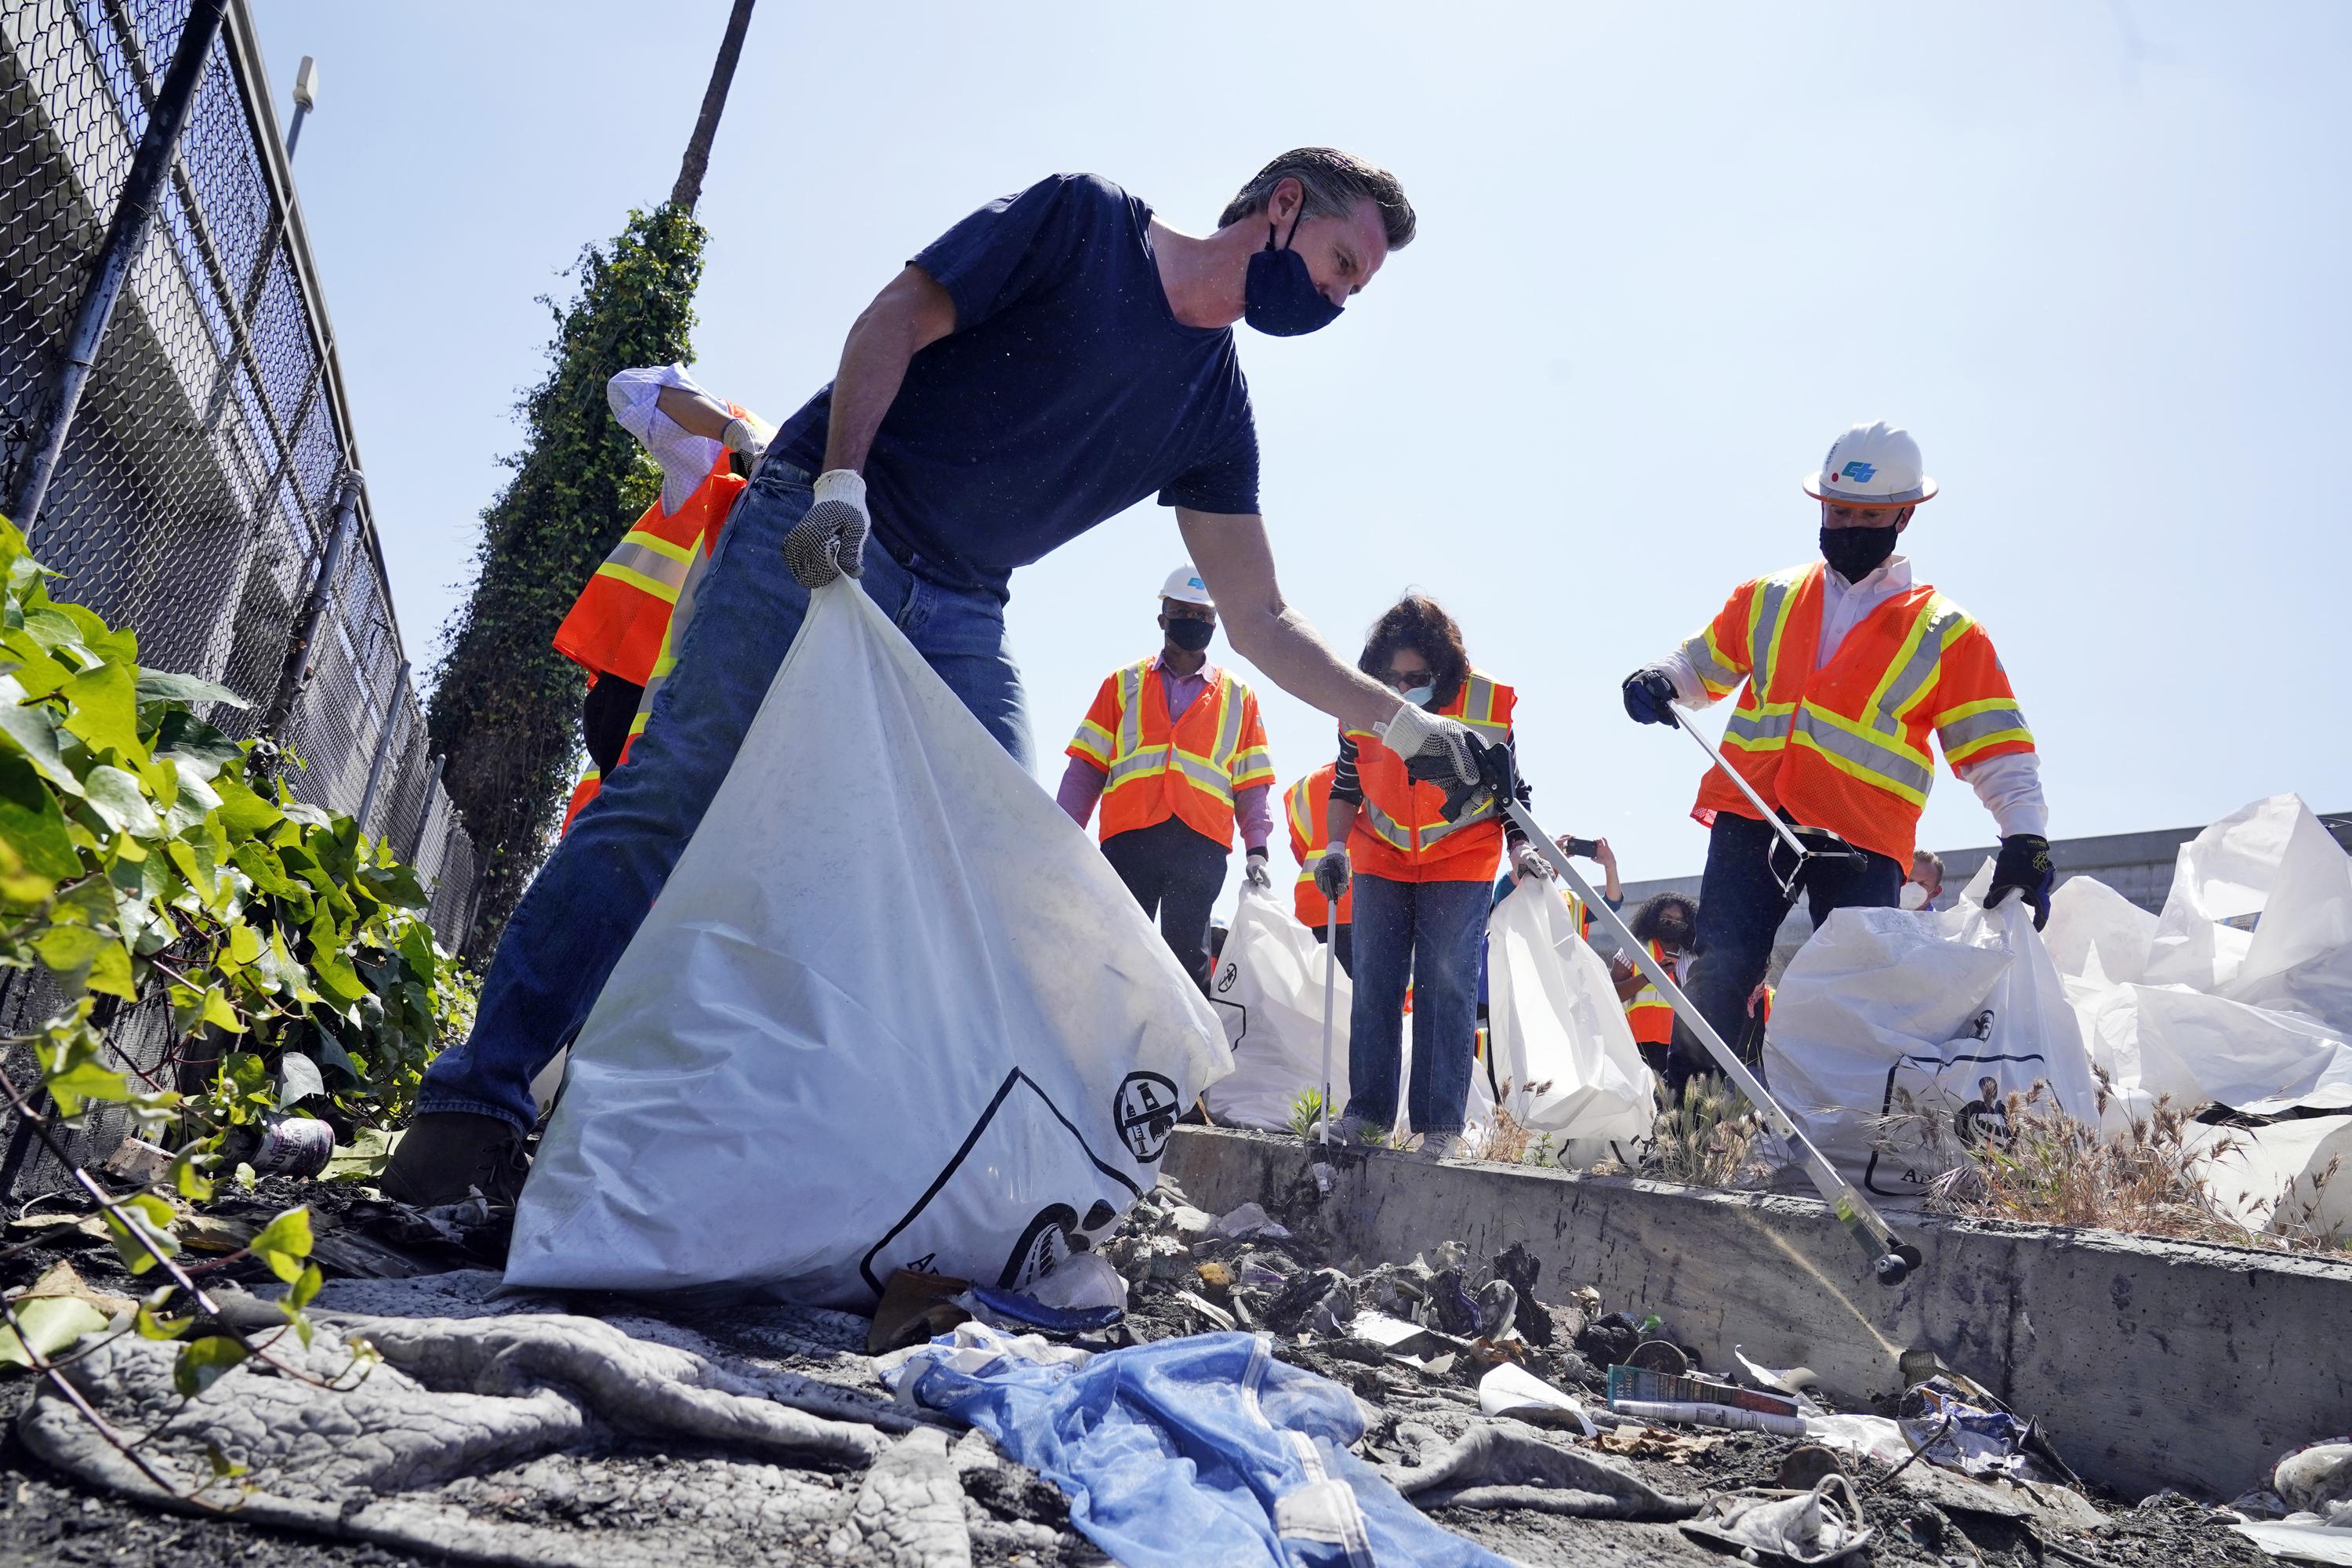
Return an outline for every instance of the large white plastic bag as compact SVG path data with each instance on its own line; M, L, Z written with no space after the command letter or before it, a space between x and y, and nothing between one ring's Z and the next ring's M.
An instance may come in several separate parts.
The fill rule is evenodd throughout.
M2352 1235L2352 1116L2320 1116L2282 1121L2256 1129L2195 1127L2188 1134L2207 1152L2199 1168L2219 1208L2250 1230L2284 1235L2304 1234L2340 1239Z
M2145 980L2151 984L2178 984L2255 1005L2302 1013L2342 1033L2352 1033L2352 859L2296 795L2282 795L2257 801L2214 824L2179 851L2175 878L2153 942Z
M1101 856L955 698L861 589L846 581L819 591L730 771L652 911L617 965L574 1046L568 1083L520 1201L506 1278L516 1286L646 1289L726 1286L819 1305L866 1308L900 1266L1021 1286L1079 1230L1100 1233L1152 1182L1173 1118L1232 1063L1212 1011Z
M1855 909L1835 910L1792 963L1778 989L1764 1048L1768 1086L1840 1172L1876 1196L1896 1201L1917 1198L1941 1172L1917 1140L1890 1135L1884 1119L1901 1112L1904 1095L1917 1108L1940 1110L1950 1127L1979 1096L1979 1080L1991 1077L2000 1098L2045 1085L2040 1103L2087 1122L2096 1121L2096 1091L2074 1012L2022 901L2011 899L1991 911L1966 900L1948 911Z
M1655 1078L1643 1060L1605 965L1579 935L1554 883L1540 879L1520 886L1494 910L1488 923L1489 1024L1496 1079L1502 1088L1502 1107L1531 1131L1552 1134L1562 1153L1561 1163L1582 1165L1649 1135L1655 1122Z
M1223 1022L1234 1056L1234 1070L1210 1087L1205 1098L1211 1116L1219 1122L1273 1131L1287 1130L1297 1099L1320 1086L1326 947L1271 894L1245 885L1212 982L1211 1001ZM1334 1104L1344 1106L1349 1091L1347 1068L1352 989L1346 970L1334 967L1332 1068Z

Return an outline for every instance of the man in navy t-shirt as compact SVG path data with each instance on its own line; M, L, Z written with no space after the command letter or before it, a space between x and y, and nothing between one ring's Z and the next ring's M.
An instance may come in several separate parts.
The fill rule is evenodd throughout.
M835 381L782 426L697 587L677 659L624 768L576 820L509 921L483 989L473 1037L435 1061L383 1186L389 1195L423 1205L518 1190L521 1137L536 1113L530 1081L577 1030L723 779L806 610L809 592L847 573L891 616L943 679L1018 759L1028 762L1028 730L1002 618L1010 573L1150 495L1175 510L1187 552L1220 608L1233 649L1297 699L1475 783L1480 747L1467 728L1406 703L1331 651L1283 600L1258 505L1255 427L1231 330L1236 320L1279 336L1327 326L1414 232L1415 216L1394 176L1336 150L1308 147L1278 157L1241 189L1206 237L1177 233L1121 188L1093 175L1056 175L977 210L910 260L852 325Z

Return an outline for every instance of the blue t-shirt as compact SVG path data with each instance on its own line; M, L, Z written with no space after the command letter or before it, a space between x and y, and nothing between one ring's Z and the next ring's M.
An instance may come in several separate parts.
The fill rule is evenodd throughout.
M1009 574L1152 493L1164 504L1223 514L1257 511L1257 453L1252 409L1230 328L1192 328L1176 321L1157 272L1145 204L1099 176L1063 174L980 208L911 260L950 293L957 312L956 331L915 354L864 468L877 538L934 580L1005 596ZM822 467L831 391L829 384L783 425L772 451L814 475Z

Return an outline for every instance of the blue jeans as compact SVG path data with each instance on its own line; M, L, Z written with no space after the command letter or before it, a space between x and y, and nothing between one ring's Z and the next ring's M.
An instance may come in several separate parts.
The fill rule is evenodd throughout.
M526 1130L537 1114L529 1082L577 1032L723 781L808 607L808 594L785 566L781 542L811 506L810 476L781 463L768 463L743 494L722 531L677 657L626 764L611 774L541 870L507 925L483 987L473 1036L430 1065L419 1093L418 1110L489 1114ZM921 574L921 562L901 562L869 542L861 584L945 682L1019 762L1029 764L1028 731L1019 674L1005 638L1002 605L990 596L942 588Z
M1462 1131L1475 1055L1475 1015L1490 889L1485 879L1411 883L1360 873L1353 880L1353 995L1349 1051L1350 1094L1345 1113L1361 1117L1384 1132L1394 1122L1398 1103L1404 995L1409 975L1413 990L1413 1056L1408 1102L1411 1126L1417 1133L1454 1134Z

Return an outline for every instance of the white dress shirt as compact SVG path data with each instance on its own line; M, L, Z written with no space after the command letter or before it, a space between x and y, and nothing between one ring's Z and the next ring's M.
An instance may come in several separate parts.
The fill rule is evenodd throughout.
M640 442L664 470L661 503L665 516L676 512L710 476L724 448L719 440L690 435L657 407L658 394L667 386L707 395L681 363L619 371L607 384L608 402L617 421Z

